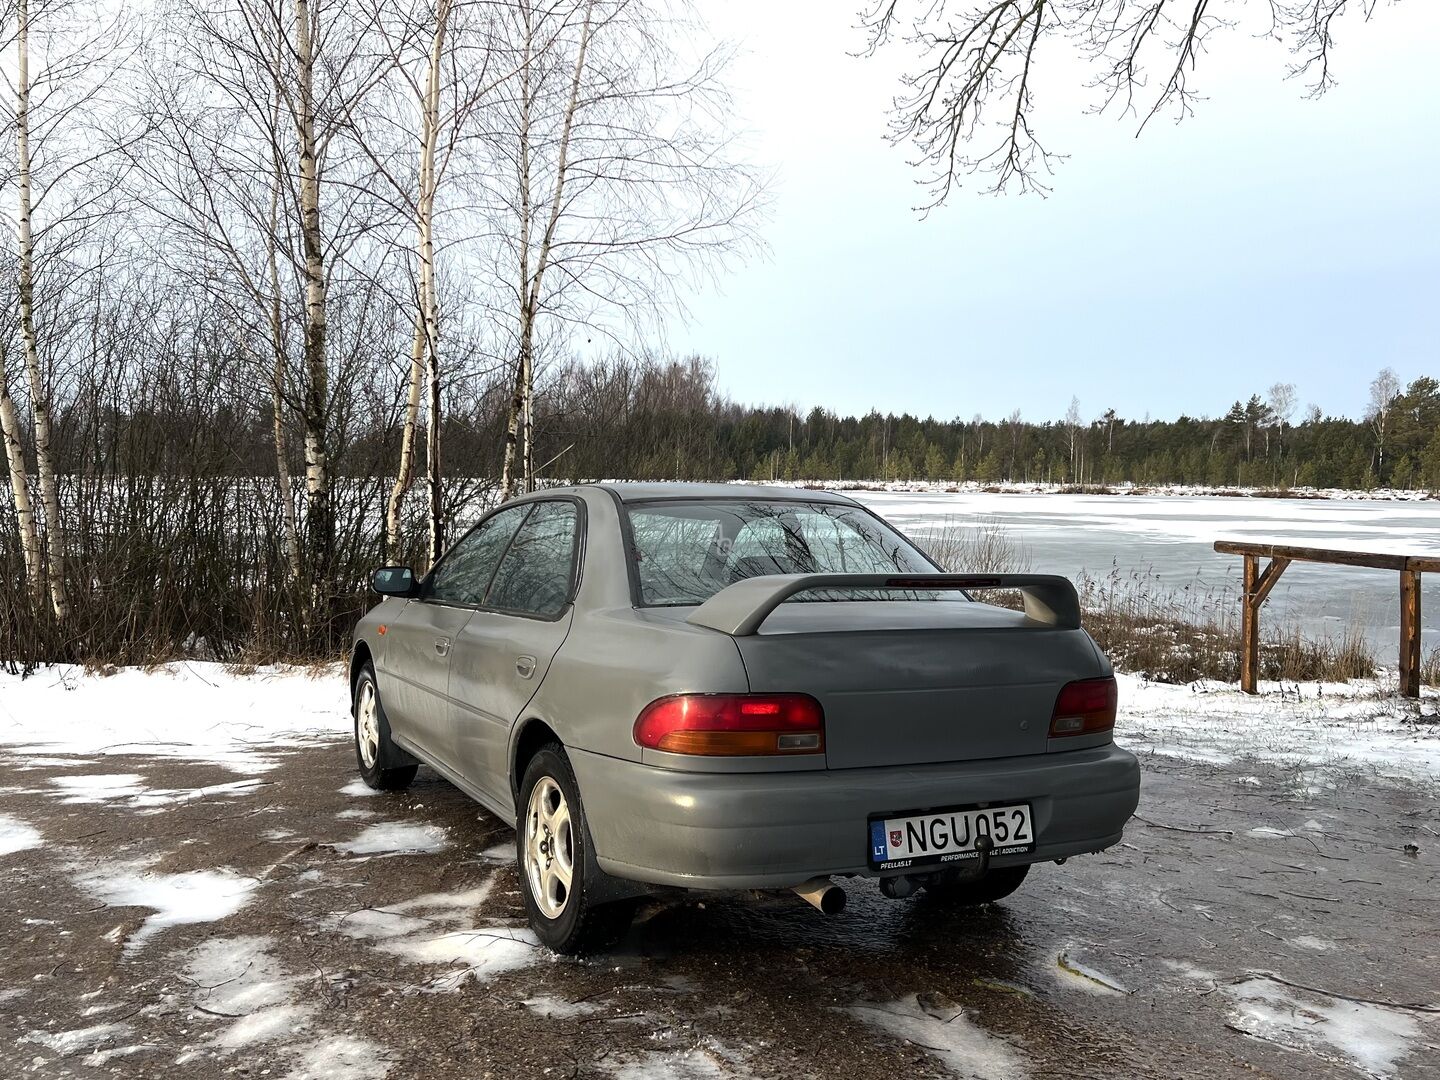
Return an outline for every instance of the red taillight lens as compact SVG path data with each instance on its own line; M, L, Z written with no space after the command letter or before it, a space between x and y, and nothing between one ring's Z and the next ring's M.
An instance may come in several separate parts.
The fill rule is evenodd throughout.
M1063 687L1056 701L1049 732L1051 737L1062 737L1111 731L1115 724L1118 700L1117 684L1113 677L1072 682Z
M816 700L804 694L681 694L658 699L644 707L634 726L634 739L640 746L672 753L717 756L752 756L824 753L824 722L822 709Z

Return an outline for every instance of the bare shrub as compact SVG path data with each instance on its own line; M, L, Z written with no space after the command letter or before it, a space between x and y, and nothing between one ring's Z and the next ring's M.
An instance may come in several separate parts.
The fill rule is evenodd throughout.
M1025 573L1031 570L1030 556L1022 543L1013 537L1007 526L999 518L979 516L972 525L965 525L953 517L946 517L937 528L914 535L915 542L946 570L953 573Z

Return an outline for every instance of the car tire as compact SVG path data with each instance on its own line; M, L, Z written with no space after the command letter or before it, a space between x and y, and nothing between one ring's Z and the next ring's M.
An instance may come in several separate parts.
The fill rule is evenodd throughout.
M589 849L590 838L577 781L562 745L551 742L540 748L527 764L518 792L516 840L517 867L528 920L539 941L558 954L573 955L603 950L615 944L629 926L636 906L634 900L594 901L599 882L593 879L599 875Z
M352 702L356 758L361 777L368 786L376 790L393 791L406 789L415 778L418 766L414 764L386 768L383 764L401 755L392 742L390 728L381 700L373 666L367 660L357 677Z
M1015 892L1025 880L1030 869L1030 864L991 868L980 877L967 879L959 871L943 871L924 886L927 893L947 903L965 906L978 905L995 902Z

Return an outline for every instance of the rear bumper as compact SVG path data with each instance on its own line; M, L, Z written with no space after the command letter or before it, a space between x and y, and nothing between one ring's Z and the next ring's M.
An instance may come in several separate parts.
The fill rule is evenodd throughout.
M867 864L867 818L872 814L986 803L1029 801L1038 845L1028 854L995 858L995 865L1037 862L1102 850L1120 841L1124 825L1138 805L1140 778L1135 756L1111 744L1101 747L1022 757L934 765L768 773L703 773L675 771L576 750L570 751L599 865L613 876L650 883L702 889L783 888L817 875L873 875Z

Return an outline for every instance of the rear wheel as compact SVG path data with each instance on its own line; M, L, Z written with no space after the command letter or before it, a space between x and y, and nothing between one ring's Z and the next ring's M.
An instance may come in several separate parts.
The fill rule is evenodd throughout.
M960 905L977 905L995 902L1015 892L1024 881L1031 866L1026 865L991 868L979 877L966 878L961 871L943 871L924 886L926 892L945 902Z
M590 898L597 883L589 880L589 836L577 783L565 752L557 742L543 746L528 763L519 791L520 819L517 823L517 857L522 893L532 929L543 944L563 955L601 950L615 943L629 925L635 906L630 900L596 903Z
M373 666L367 660L357 678L352 706L357 762L363 781L370 787L379 790L401 790L409 786L418 771L414 764L388 768L382 767L383 762L395 759L396 751L391 741L390 729L380 698Z

